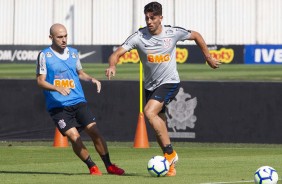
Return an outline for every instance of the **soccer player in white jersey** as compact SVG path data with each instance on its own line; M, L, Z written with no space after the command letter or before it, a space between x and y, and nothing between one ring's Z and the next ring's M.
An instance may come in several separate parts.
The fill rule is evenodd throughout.
M124 170L111 163L108 149L105 141L97 128L95 118L88 107L80 81L81 80L91 82L97 86L97 92L99 93L101 89L101 84L100 82L83 71L80 61L78 57L78 53L76 49L67 46L67 29L61 24L53 24L50 29L50 38L52 41L52 45L42 50L39 54L37 65L37 84L43 89L46 101L47 109L59 131L70 140L74 152L88 167L91 175L102 175L102 174L97 165L93 162L87 149L83 143L79 133L82 129L90 136L97 152L98 152L105 165L106 169L109 174L122 175L126 172Z
M194 40L201 50L211 68L215 69L219 67L220 63L221 62L211 57L207 46L200 33L182 28L178 27L164 26L161 24L163 16L162 15L162 5L157 2L151 2L144 7L145 20L147 25L146 27L140 29L129 37L127 39L109 58L109 66L106 70L106 75L109 79L116 74L116 65L120 57L128 51L136 47L144 68L145 83L145 87L146 104L144 108L144 112L156 134L157 140L165 156L171 165L167 176L176 176L175 164L178 160L178 156L176 152L173 148L169 137L166 124L165 107L176 95L178 93L180 86L180 80L176 65L176 43L179 41L190 40Z

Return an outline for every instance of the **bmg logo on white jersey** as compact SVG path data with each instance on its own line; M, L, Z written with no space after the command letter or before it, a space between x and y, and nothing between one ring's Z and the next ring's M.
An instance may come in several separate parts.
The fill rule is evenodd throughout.
M147 57L148 62L153 63L158 63L169 62L170 60L170 55L168 54L148 54Z

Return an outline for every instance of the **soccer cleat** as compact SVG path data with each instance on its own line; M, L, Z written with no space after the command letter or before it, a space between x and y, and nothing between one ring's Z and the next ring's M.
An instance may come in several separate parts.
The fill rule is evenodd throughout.
M165 153L164 156L168 161L170 165L172 164L176 164L178 160L178 156L176 152L177 151L173 151L173 152L174 153L170 154Z
M167 176L176 176L176 173L175 164L171 164L169 170L166 175Z
M95 175L100 176L102 175L102 173L96 165L92 167L89 169L91 175Z
M114 164L111 165L107 167L107 172L110 174L118 175L122 175L126 172L124 170L118 167Z
M174 176L176 175L176 171L175 166L178 160L178 156L176 152L174 150L172 154L169 154L165 153L164 156L168 161L170 165L170 167L168 173L167 172L166 176Z

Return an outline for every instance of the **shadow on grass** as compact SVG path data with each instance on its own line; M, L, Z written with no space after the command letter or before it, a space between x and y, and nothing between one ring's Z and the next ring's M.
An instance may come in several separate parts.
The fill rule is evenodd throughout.
M55 172L45 172L35 171L37 172L33 171L0 171L0 174L25 174L23 175L29 174L34 175L32 174L43 175L64 175L68 176L83 175L91 175L88 173L71 173ZM135 176L142 177L150 177L150 176L134 173L126 173L120 177L126 176L125 177L127 176L128 177L132 176L137 177ZM112 176L110 175L114 176L114 175L106 173L103 173L103 175Z
M90 175L87 173L70 173L54 172L43 172L37 171L39 172L29 171L0 171L0 174L29 174L48 175L48 174L53 175L69 175L67 176L76 175Z
M147 176L147 175L135 173L126 173L123 175L121 176L127 176L131 177L130 176L134 177L138 176L136 177L142 177L146 178ZM109 173L108 175L110 175ZM148 174L148 176L149 176L149 175Z

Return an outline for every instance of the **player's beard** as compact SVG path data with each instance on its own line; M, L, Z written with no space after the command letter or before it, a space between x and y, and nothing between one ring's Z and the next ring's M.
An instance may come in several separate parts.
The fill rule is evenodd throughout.
M62 44L60 47L61 49L65 49L67 45L68 44Z
M62 44L64 43L60 44L53 44L52 49L58 52L59 53L63 53L65 48L66 48L67 44L66 43Z
M159 29L161 29L161 24L157 25L149 25L151 26L147 25L149 32L153 35L159 34Z

